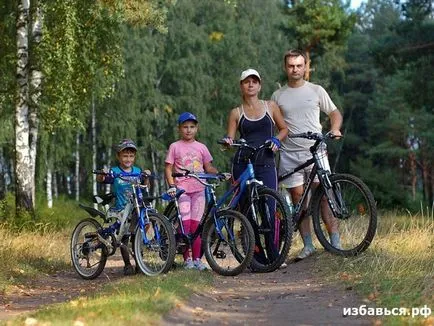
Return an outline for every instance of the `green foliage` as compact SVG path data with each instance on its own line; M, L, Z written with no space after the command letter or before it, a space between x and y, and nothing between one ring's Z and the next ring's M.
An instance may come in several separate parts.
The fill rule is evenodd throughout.
M288 20L287 27L290 32L291 38L294 37L298 42L298 47L309 51L314 50L320 55L331 50L336 50L337 47L345 46L346 41L352 30L356 19L356 15L348 10L348 4L344 5L340 0L301 0L294 1L294 5L288 7L287 11L289 16L293 16L294 19Z

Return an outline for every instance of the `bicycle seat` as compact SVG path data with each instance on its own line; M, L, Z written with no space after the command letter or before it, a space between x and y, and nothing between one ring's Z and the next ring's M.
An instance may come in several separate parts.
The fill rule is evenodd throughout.
M97 195L93 197L93 202L97 204L106 205L110 204L113 198L115 197L113 193L107 193L109 194Z
M89 213L92 217L97 217L97 216L101 217L104 221L106 221L106 217L104 213L92 207L79 204L79 207L83 209Z

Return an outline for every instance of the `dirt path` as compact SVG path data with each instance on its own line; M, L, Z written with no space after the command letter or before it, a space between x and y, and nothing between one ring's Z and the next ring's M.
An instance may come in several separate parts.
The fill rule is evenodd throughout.
M266 274L244 273L237 277L226 277L216 276L214 289L209 293L196 293L186 302L178 305L169 315L164 317L162 325L244 325L303 325L373 325L371 320L342 316L342 307L359 307L362 303L350 289L345 289L343 285L333 285L321 283L316 273L318 269L315 265L315 256L304 261L290 264L286 269ZM0 321L5 320L22 313L34 311L42 306L54 303L68 301L82 295L87 295L100 289L104 284L122 278L122 262L111 259L101 276L91 282L84 282L73 270L50 276L46 275L31 282L27 286L16 287L7 295L0 298Z
M315 266L315 256L304 261L289 264L287 268L267 274L244 273L236 277L226 277L216 276L215 287L210 293L198 293L193 295L187 303L181 304L164 319L163 325L268 325L363 325L371 325L375 322L366 318L343 317L343 307L358 307L363 304L350 288L345 289L343 285L334 285L321 283L316 274L319 270Z
M68 271L63 271L53 275L43 275L21 286L16 286L12 288L4 295L0 295L0 321L8 319L23 313L34 311L45 305L63 302L71 300L81 295L87 295L95 292L108 282L112 282L123 277L122 262L119 257L112 256L108 261L103 273L96 279L90 282L86 282L75 273L72 269Z

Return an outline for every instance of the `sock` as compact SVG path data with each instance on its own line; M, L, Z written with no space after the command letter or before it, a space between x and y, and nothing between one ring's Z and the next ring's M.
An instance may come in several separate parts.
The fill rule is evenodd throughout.
M305 247L309 247L313 248L314 247L313 245L312 238L310 234L306 235L305 235L302 237L303 241Z
M333 246L340 245L340 237L338 232L331 232L330 235L330 241Z

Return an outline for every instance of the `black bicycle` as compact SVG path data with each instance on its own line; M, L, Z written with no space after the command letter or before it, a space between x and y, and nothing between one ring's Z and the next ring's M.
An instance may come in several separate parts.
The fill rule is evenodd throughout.
M303 138L316 141L310 148L313 157L291 171L285 173L277 178L279 182L308 166L313 165L312 171L305 182L303 193L300 200L293 208L292 215L295 227L299 226L301 219L311 214L315 233L322 246L329 252L345 256L354 256L367 249L375 236L377 225L377 211L374 196L364 182L357 177L349 174L333 174L324 166L325 150L325 140L336 138L331 132L324 135L320 133L307 132L289 135L288 138ZM340 236L340 243L332 244L324 219L331 225L336 225ZM316 176L319 181L319 185L314 191L307 212L303 209L308 199L308 195L313 185Z
M200 235L202 239L202 250L210 267L219 274L225 276L234 276L239 274L244 271L246 267L250 265L253 257L254 243L254 233L252 227L247 219L243 214L231 209L223 208L216 199L215 190L222 180L225 180L225 176L221 174L194 173L186 170L184 173L174 173L173 177L193 178L197 180L205 186L205 192L207 199L207 206L204 214L196 230L193 234L187 234L184 230L178 204L178 199L184 190L178 190L176 195L165 209L164 215L168 217L173 226L177 243L178 253L182 253L191 246L192 242Z
M233 142L231 146L244 148L245 152L247 164L246 168L237 180L234 181L229 190L218 199L217 204L218 207L227 207L233 210L237 210L247 217L254 231L255 245L253 257L250 267L254 272L271 272L280 267L285 260L289 251L292 241L293 227L288 208L280 194L273 189L263 186L263 183L255 178L254 166L251 161L252 157L258 152L265 149L270 145L268 141L256 148L248 144L242 139ZM164 214L170 218L174 215L173 205L169 205ZM222 139L219 144L227 145Z

